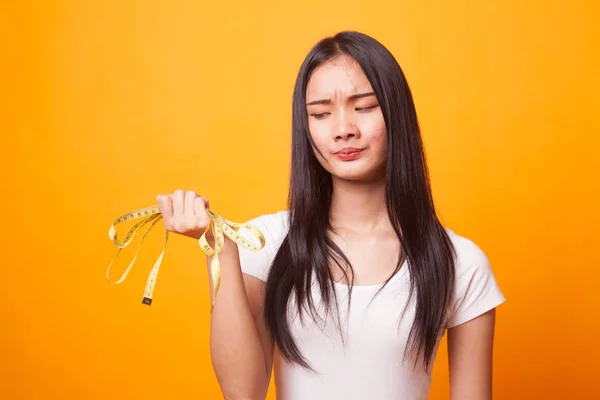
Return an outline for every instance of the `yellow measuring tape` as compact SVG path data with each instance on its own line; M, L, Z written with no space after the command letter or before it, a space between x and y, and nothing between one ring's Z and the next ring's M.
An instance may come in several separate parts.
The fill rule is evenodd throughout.
M149 232L163 218L157 205L125 213L114 220L109 230L109 238L118 249L107 269L106 274L108 281L114 284L119 284L123 282L136 261L142 243ZM232 241L252 251L257 251L263 248L265 244L265 239L261 231L250 223L236 223L228 220L208 209L206 210L210 217L210 221L205 231L199 239L199 244L204 253L208 256L213 256L210 266L214 289L213 301L211 307L212 312L220 284L220 265L218 257L224 246L224 235L228 236ZM137 232L144 226L148 226L141 238L135 256L119 280L115 282L110 279L109 275L110 269L122 249L128 246ZM142 304L151 305L156 282L160 266L164 257L170 231L165 230L165 236L162 250L147 279ZM137 219L141 219L131 227L121 242L117 240L116 226L122 223ZM247 229L259 241L259 245L255 244L241 236L237 231L241 228ZM215 241L215 248L211 248L205 236L212 228Z

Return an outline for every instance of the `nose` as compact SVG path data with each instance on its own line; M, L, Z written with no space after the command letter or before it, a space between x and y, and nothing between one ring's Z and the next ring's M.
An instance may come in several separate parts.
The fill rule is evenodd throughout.
M351 115L344 111L338 113L337 125L334 129L335 140L347 140L351 138L359 137L359 131L357 126L354 120Z

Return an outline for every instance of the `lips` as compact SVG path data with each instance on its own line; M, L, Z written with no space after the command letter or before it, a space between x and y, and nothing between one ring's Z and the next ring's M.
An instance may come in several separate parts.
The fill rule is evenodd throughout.
M335 153L335 154L342 155L349 155L355 153L361 152L363 150L361 149L351 147L347 147L347 148L342 149Z
M335 154L340 160L345 161L351 161L361 157L363 150L364 149L360 149L349 147L342 149L335 153Z

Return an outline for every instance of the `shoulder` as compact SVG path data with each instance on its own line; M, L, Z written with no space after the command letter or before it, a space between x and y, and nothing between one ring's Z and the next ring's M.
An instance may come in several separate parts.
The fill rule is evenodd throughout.
M260 215L251 219L247 222L252 224L256 226L260 229L264 229L269 234L279 235L287 233L287 231L289 224L288 220L289 218L289 210L281 210L279 211Z
M265 239L265 245L264 249L268 252L277 251L282 242L287 234L289 227L289 210L282 210L276 212L264 214L255 217L247 222L253 225L261 231Z
M257 278L266 282L270 268L272 262L288 232L289 226L289 210L282 210L276 212L263 214L248 220L247 223L253 225L261 232L265 239L265 244L263 248L257 251L249 250L242 246L238 246L239 252L240 264L243 273ZM256 239L252 237L245 229L240 229L239 234L256 243Z
M492 266L488 257L481 247L472 240L456 233L449 229L445 229L453 245L455 253L455 288L448 321L449 328L468 321L503 303L505 299L496 279Z
M489 267L489 260L486 254L479 246L479 245L469 238L461 235L446 227L446 231L452 243L455 253L455 261L457 276L464 273L468 270L474 268L484 268Z

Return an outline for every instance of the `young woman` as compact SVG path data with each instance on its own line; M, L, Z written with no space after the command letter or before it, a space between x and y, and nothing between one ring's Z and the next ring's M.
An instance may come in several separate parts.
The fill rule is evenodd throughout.
M442 226L434 208L417 118L411 94L401 68L387 49L371 37L355 32L343 32L317 42L300 68L294 92L289 209L260 216L250 221L264 233L267 243L261 251L248 251L227 239L221 260L221 283L211 320L211 352L214 369L225 399L265 399L273 366L278 400L352 399L379 400L426 400L430 387L432 366L441 336L448 332L451 399L492 399L492 355L496 306L504 301L485 254L471 241ZM157 196L167 230L198 239L208 226L207 200L193 191L176 190L174 194Z

